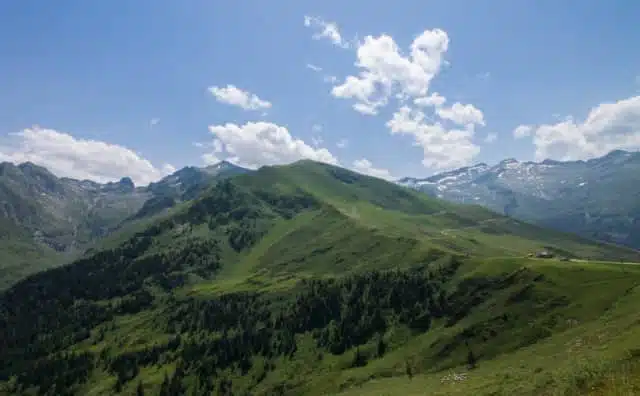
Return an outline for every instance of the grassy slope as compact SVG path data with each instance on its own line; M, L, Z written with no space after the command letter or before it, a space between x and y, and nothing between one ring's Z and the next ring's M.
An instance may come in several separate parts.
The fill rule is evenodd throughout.
M6 220L0 219L0 292L21 279L33 273L57 266L64 261L64 257L52 249L40 244L35 244L30 236L25 231Z
M263 168L255 176L245 176L235 179L239 184L256 189L272 189L284 194L296 191L303 191L328 204L340 214L342 221L349 221L351 225L389 236L407 237L440 249L471 254L475 256L521 256L546 246L563 250L568 254L596 259L611 258L622 260L637 260L639 256L636 251L586 240L573 235L548 230L493 213L478 206L457 205L426 197L422 194L373 178L357 175L343 169L308 161L301 161L292 166Z
M373 366L351 371L340 380L364 383L346 391L343 395L422 395L427 388L432 395L579 395L630 395L640 393L640 317L635 303L640 296L640 266L608 263L566 263L553 260L488 260L469 272L467 276L494 274L522 265L544 276L551 282L540 295L563 295L570 298L570 303L539 316L531 316L531 311L526 304L519 307L521 318L530 318L530 323L521 323L518 327L521 332L529 326L548 326L552 317L555 325L547 327L552 335L533 344L487 359L482 358L483 351L518 340L517 332L498 333L497 337L477 347L480 356L477 367L472 370L462 364L437 373L428 365L422 368L422 372L411 379L401 375L403 359L429 360L431 339L421 337L383 365L394 368L397 376L392 378L380 378L382 367ZM499 310L492 315L488 315L480 308L464 319L465 324L488 322L487 318L508 310L507 306L493 305L496 301L490 301L485 307Z
M636 252L602 244L596 244L565 234L552 232L505 218L477 207L464 207L438 201L376 179L359 176L340 169L304 161L293 166L264 168L255 174L236 177L232 183L254 197L284 197L311 194L318 202L293 216L275 216L258 228L266 232L252 248L237 252L222 246L223 267L214 281L197 280L173 291L177 298L217 299L241 291L255 291L267 296L283 296L286 301L301 290L300 279L327 278L374 269L407 269L430 261L432 266L439 262L440 252L472 255L446 284L458 320L440 318L427 333L416 332L401 324L391 325L383 336L390 347L382 358L371 357L366 367L350 368L354 349L335 356L318 349L308 333L297 335L298 350L291 358L277 357L274 367L265 374L262 358L255 358L248 375L232 370L225 374L234 380L234 390L250 389L255 394L271 394L284 384L286 394L334 394L342 389L353 394L423 394L426 388L447 395L460 390L461 394L512 394L517 386L521 394L541 394L559 385L575 388L575 375L585 375L565 345L598 329L625 329L606 333L610 347L605 353L592 348L582 356L593 356L614 365L624 354L640 347L633 342L638 333L631 310L636 285L640 284L640 266L532 260L522 257L548 245L583 258L637 260ZM160 293L152 308L130 315L120 315L92 330L91 337L71 347L73 351L106 351L113 357L167 341L170 335L159 325L167 316ZM181 226L180 215L190 209L184 206L171 214L179 225L154 237L154 250L171 250L189 237L223 240L225 230L199 225ZM76 393L88 395L112 394L114 376L99 368ZM176 362L170 358L162 363L141 367L139 376L148 391L157 390L165 372L172 372ZM463 382L441 382L445 370L458 369L465 362L467 352L464 341L469 342L480 362ZM372 355L375 346L373 341L358 347L363 354ZM270 214L274 209L262 199L252 203ZM125 383L124 392L132 392L138 380ZM406 376L407 365L415 375L411 381ZM266 376L256 383L256 376ZM540 380L528 381L532 375ZM565 371L551 372L554 367Z

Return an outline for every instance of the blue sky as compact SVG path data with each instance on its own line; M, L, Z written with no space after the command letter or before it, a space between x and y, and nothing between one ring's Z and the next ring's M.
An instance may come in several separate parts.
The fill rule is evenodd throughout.
M639 1L548 0L436 1L298 1L294 2L141 0L100 2L63 0L52 2L25 0L0 2L0 160L39 162L61 175L105 181L130 174L137 183L146 183L176 168L227 158L251 166L287 162L302 157L324 160L383 177L424 176L453 167L480 162L494 163L508 156L523 160L590 158L614 148L640 149L640 50ZM447 99L443 104L417 105L415 101L436 93ZM242 91L263 101L239 107ZM417 37L423 40L422 51L412 58L411 45ZM375 103L375 116L353 107ZM372 82L376 92L365 96L360 89Z

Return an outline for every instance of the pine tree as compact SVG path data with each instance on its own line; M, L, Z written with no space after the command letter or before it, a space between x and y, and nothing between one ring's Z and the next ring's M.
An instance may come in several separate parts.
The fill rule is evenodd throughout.
M477 359L470 346L468 342L465 342L466 345L468 350L467 358L467 362L469 369L473 369L476 367Z
M382 336L383 335L380 335L378 340L377 347L377 356L380 357L381 357L385 354L386 350L386 344Z
M170 388L170 382L167 374L165 371L164 376L164 378L160 388L159 395L160 396L170 396L170 391L169 386Z
M410 380L412 379L413 375L413 371L411 363L409 360L406 360L405 363L405 367L406 373Z
M144 396L144 390L143 385L141 381L139 381L136 390L136 396Z

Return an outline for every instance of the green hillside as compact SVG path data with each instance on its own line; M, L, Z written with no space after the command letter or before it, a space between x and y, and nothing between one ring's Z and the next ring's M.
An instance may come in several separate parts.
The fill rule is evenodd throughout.
M398 186L328 165L304 161L288 166L270 167L219 182L192 202L173 208L171 212L111 237L103 246L70 265L33 275L3 293L0 302L0 379L5 394L100 395L123 394L263 395L336 394L396 394L396 389L420 395L426 391L467 394L512 394L518 386L521 394L543 394L555 390L605 389L604 378L632 378L639 352L637 323L629 313L640 282L640 266L619 263L640 261L637 252L531 226L476 207L450 204ZM590 340L579 353L568 354L553 348L605 327L606 353L600 353ZM573 261L527 259L527 255L545 248ZM473 363L466 380L453 384L439 380L451 370L464 370ZM583 358L604 363L597 370L573 364ZM612 260L618 264L601 264L578 260ZM541 381L529 384L531 374ZM536 359L534 364L524 364L526 358Z

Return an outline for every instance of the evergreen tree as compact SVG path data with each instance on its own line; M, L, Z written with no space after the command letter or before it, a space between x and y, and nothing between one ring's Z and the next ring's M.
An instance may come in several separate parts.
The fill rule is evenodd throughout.
M136 390L136 396L144 396L144 390L143 385L141 381L139 381Z
M467 362L469 369L473 369L475 368L477 363L477 359L475 355L468 342L469 341L465 341L466 346L468 350L467 357Z
M410 361L406 359L405 363L405 367L406 373L410 380L412 379L413 375L413 369Z
M387 347L383 337L381 334L378 339L377 348L377 356L380 357L384 356Z

